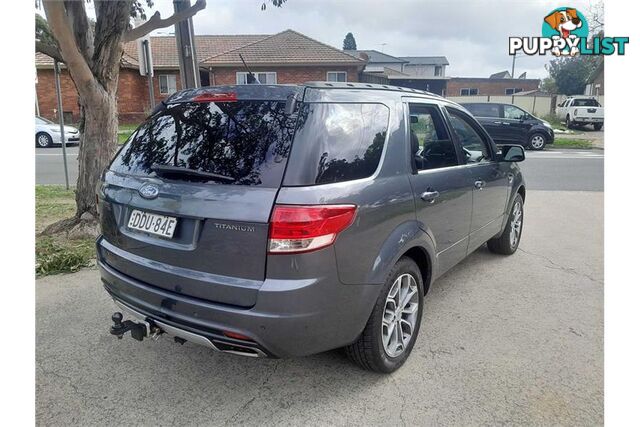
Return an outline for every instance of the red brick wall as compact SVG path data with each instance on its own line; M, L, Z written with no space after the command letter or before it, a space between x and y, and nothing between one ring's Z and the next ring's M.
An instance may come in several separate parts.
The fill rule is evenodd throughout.
M38 80L36 87L37 99L41 116L54 120L57 119L57 102L53 69L37 69L37 76ZM62 97L63 112L72 112L75 123L79 118L79 108L76 88L67 71L63 69L60 80Z
M311 81L326 81L328 71L347 71L347 81L352 82L358 82L358 76L357 67L309 67L251 67L251 72L274 71L277 73L277 84L296 84ZM214 77L211 83L217 85L236 85L236 72L245 72L246 70L241 67L236 68L228 67L223 68L212 68Z
M147 79L139 74L137 69L122 68L120 72L117 96L118 104L119 120L123 123L139 123L150 113ZM327 71L346 71L348 82L358 82L358 76L357 67L276 67L272 68L252 68L253 72L264 71L277 71L277 83L282 84L295 84L310 81L325 81ZM52 69L39 69L36 90L41 116L54 120L56 119L57 102L55 91L54 73ZM73 113L73 123L79 122L79 107L77 93L74 84L66 70L61 71L61 86L63 98L63 111ZM213 70L215 85L231 85L236 84L236 71L246 71L242 68L219 68ZM154 96L157 104L169 95L160 94L158 75L175 74L177 90L181 89L180 77L178 70L155 70L154 77Z
M478 88L478 95L485 95L504 96L506 88L520 88L524 91L534 90L538 88L540 81L536 79L483 79L461 78L452 78L447 81L446 92L446 96L460 96L460 90L463 88Z
M150 108L147 79L139 74L137 69L122 68L120 72L117 95L119 118L122 123L139 123L149 114ZM57 104L55 88L54 74L52 69L38 69L38 80L36 90L41 116L54 120L57 119ZM66 70L62 70L60 78L62 95L63 111L73 113L73 123L79 122L79 107L77 94L75 86ZM167 71L157 70L154 74L154 96L157 104L169 95L160 94L158 76L162 74L175 74L177 89L181 88L179 72L172 70Z

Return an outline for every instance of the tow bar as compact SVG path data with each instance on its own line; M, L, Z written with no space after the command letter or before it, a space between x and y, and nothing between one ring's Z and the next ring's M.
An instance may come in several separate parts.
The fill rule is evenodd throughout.
M163 332L160 328L146 321L141 323L129 320L123 321L123 315L119 312L115 312L111 317L113 324L110 328L110 333L120 339L123 337L126 332L131 332L131 337L139 341L143 341L144 337L148 337L157 340L158 338Z

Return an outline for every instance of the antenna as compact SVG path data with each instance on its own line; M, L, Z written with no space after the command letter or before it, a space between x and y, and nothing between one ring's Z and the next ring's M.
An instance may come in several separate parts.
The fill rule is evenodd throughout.
M260 83L253 73L251 71L244 59L241 53L239 56L244 66L248 73L247 78L247 84L260 84Z

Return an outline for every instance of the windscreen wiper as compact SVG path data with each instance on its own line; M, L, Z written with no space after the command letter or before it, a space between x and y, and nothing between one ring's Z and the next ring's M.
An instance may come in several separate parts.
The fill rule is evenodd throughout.
M183 175L188 176L202 178L208 178L210 179L228 182L233 182L237 180L232 177L224 175L213 173L196 170L182 167L157 164L151 165L151 170L159 174Z

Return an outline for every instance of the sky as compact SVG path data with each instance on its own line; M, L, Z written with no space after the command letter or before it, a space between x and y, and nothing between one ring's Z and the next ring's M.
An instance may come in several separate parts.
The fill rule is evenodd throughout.
M339 49L347 32L353 32L358 49L375 49L394 56L446 56L450 64L446 71L447 77L486 77L496 72L511 69L512 59L508 54L508 40L510 36L540 36L543 18L556 7L571 6L588 16L590 0L573 0L570 4L563 1L523 0L331 0L289 0L280 8L273 7L269 0L265 11L260 10L264 0L207 0L207 6L193 18L195 34L273 34L290 28ZM514 75L526 72L528 78L543 78L548 75L544 66L553 58L550 54L546 56L517 56ZM173 0L155 0L148 17L157 9L164 19L173 13ZM173 26L153 32L155 34L173 34ZM88 11L91 16L93 3L88 3Z
M511 69L512 59L508 54L508 37L513 36L540 36L543 18L556 7L571 6L587 14L590 2L583 0L573 0L569 5L565 2L534 0L491 0L487 1L439 0L289 0L279 9L267 2L267 10L261 11L262 0L207 0L207 7L193 18L195 34L273 34L289 28L340 49L346 32L354 33L358 49L375 49L394 56L446 56L450 64L446 72L449 77L487 77L493 73ZM516 60L515 75L526 71L529 78L543 78L548 76L544 66L553 57L549 56L519 56ZM154 0L154 7L165 18L173 12L172 0ZM163 34L174 33L172 27L156 32Z

